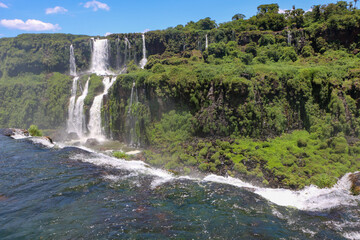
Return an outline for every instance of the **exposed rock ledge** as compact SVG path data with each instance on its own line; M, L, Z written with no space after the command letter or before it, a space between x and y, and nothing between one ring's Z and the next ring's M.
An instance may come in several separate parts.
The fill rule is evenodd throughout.
M10 128L6 128L4 129L0 129L0 134L6 136L15 138L19 138L24 137L24 138L28 137L32 137L31 136L28 131L29 130L23 129ZM47 136L44 136L40 137L33 137L42 140L44 140L50 143L51 144L53 144L53 140L49 137Z
M360 172L356 172L358 173L351 174L349 177L352 185L351 186L351 192L355 195L359 195L360 193Z

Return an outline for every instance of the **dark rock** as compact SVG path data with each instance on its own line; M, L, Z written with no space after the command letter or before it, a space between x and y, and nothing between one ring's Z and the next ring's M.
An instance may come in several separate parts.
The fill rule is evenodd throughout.
M29 134L28 130L24 129L19 129L11 128L10 130L14 131L13 132L13 134L11 135L17 134L22 135L27 137L31 135Z
M6 136L10 136L14 135L14 131L11 129L8 128L4 129L0 129L0 134Z
M87 138L86 145L90 146L94 146L99 145L99 141L98 140L93 138L89 138L88 140Z
M69 141L72 140L78 140L79 138L78 134L74 132L70 132L70 134L69 132L66 139Z
M43 136L42 138L47 140L48 141L52 144L53 144L53 140L48 136Z
M349 177L352 185L351 186L351 192L355 195L359 195L360 193L360 172L356 172L358 173L351 174Z

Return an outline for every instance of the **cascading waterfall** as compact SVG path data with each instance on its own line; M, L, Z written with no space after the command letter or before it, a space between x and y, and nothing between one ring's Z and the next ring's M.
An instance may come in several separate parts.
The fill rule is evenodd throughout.
M98 75L107 75L112 73L108 70L109 66L109 59L108 40L106 39L92 39L93 44L93 48L92 55L90 72L95 73Z
M85 85L84 91L83 91L81 96L77 99L74 111L73 117L73 121L72 121L74 128L74 130L80 138L84 137L84 136L87 131L86 127L86 123L84 112L84 108L83 110L84 105L84 101L88 93L88 91L90 76Z
M116 40L116 53L117 51L116 56L116 69L119 70L121 66L120 51L120 41L119 36Z
M140 66L143 70L145 66L146 65L148 60L147 61L146 54L146 50L145 39L145 35L143 32L142 36L143 44L143 57L140 62Z
M129 145L135 147L139 147L140 145L139 140L136 134L136 123L137 119L135 115L133 115L132 111L132 107L135 102L135 105L138 101L137 90L135 87L135 82L134 80L131 91L130 99L127 116L126 123L129 129Z
M106 138L104 137L101 122L101 109L103 101L103 97L108 93L108 91L113 84L116 80L116 76L111 78L109 77L104 77L103 81L104 87L104 92L101 94L95 97L92 105L90 109L90 118L88 126L89 132L90 132L89 137L93 138L104 139Z
M69 69L70 67L70 75L74 76L71 92L71 97L69 101L68 116L67 127L67 131L68 133L73 132L75 132L74 119L75 102L76 98L77 88L78 80L79 78L76 73L76 65L75 61L73 45L70 45L70 58L69 60L70 64Z
M206 41L205 42L205 49L208 49L208 36L206 33L205 38Z
M71 76L75 76L77 75L76 70L76 66L74 52L73 45L70 45L70 74Z
M131 53L130 48L131 50L131 45L129 40L127 40L129 39L125 37L125 41L124 39L125 45L125 58L124 62L126 65L128 57L130 58Z
M67 131L68 133L73 132L77 132L75 126L75 118L74 120L75 114L75 102L76 98L78 81L79 77L74 77L72 86L71 95L69 102L68 115L67 127Z
M292 38L291 33L291 31L288 31L287 37L288 45L291 45Z

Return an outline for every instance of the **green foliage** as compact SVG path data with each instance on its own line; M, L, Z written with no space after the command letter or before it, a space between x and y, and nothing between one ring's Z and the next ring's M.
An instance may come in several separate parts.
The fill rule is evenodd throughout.
M36 125L31 125L29 129L28 130L29 134L32 136L42 136L43 134L41 130L40 131Z
M85 106L89 106L89 109L92 104L95 97L103 92L104 86L102 82L102 77L95 74L92 74L90 77L88 89L88 93L84 101Z
M124 152L118 151L114 151L113 154L114 157L121 159L128 159L131 157L128 155Z

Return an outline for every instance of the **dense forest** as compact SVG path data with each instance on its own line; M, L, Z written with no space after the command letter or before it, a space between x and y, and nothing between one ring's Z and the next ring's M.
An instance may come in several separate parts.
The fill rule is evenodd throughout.
M316 5L308 12L296 8L280 13L278 4L259 5L257 14L249 18L240 13L234 15L229 22L217 24L214 20L207 18L163 30L146 32L148 63L143 70L137 64L142 56L142 34L113 34L107 37L109 41L110 67L115 73L126 66L126 73L119 75L104 102L102 114L104 126L109 137L126 142L134 141L146 149L142 157L146 162L179 172L189 173L196 170L241 177L264 185L300 188L310 184L326 187L334 184L341 175L360 169L360 91L360 47L359 43L360 23L360 12L354 3L340 2L326 5ZM72 79L69 75L69 46L73 43L77 67L85 76L91 60L91 37L60 34L24 34L14 38L0 38L0 127L27 127L33 123L44 129L65 127ZM101 86L101 79L91 75L90 91L84 107L88 108ZM130 105L130 98L133 82L135 82L137 101ZM130 127L127 118L129 112L135 120L135 126ZM127 49L125 38L131 43L132 47Z

